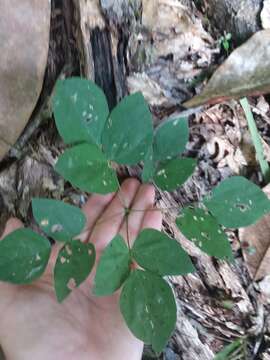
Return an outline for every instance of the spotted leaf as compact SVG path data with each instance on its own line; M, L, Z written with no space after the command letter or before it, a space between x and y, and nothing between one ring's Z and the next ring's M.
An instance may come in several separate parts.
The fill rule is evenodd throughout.
M184 184L185 181L191 176L195 169L196 165L196 160L189 158L184 158L180 159L174 159L164 163L161 163L158 167L155 174L154 179L155 183L160 189L168 191L172 191Z
M48 262L51 250L50 241L29 229L23 228L14 231L0 241L0 280L9 282L15 284L28 284L39 278L44 272Z
M96 145L90 144L81 144L65 151L65 153L59 158L55 168L63 177L73 185L84 191L105 194L113 192L118 189L118 182L116 173L110 166L104 155Z
M79 235L85 226L86 220L85 216L82 211L78 208L60 201L49 199L33 199L32 204L33 214L36 221L44 232L50 237L58 241L62 241L64 242L69 241L77 235Z
M94 265L95 261L95 249L92 243L88 243L86 244L76 240L66 244L59 252L54 270L54 282L56 294L58 301L63 302L73 289L77 288L80 284L86 280L92 269Z
M158 161L162 160L162 161L170 159L184 152L189 137L188 120L185 118L178 118L176 119L170 119L158 126L156 129L154 137L154 143L153 147L154 151L154 158Z
M245 227L254 224L263 216L270 212L270 202L265 193L257 186L243 177L235 176L225 180L213 190L212 195L209 199L205 199L204 204L216 218L219 223L229 228L236 228Z
M122 237L118 234L110 243L105 249L102 254L98 264L95 279L94 294L98 296L104 296L112 294L119 289L128 276L130 272L130 264L131 260L130 256L130 252Z
M169 275L184 275L195 271L194 267L188 255L177 241L170 238L165 234L153 229L144 229L138 236L135 241L132 251L132 256L139 265L145 269L156 273L162 276Z
M177 219L176 223L180 230L186 238L193 242L197 246L203 251L209 255L222 259L233 259L231 247L226 235L214 217L206 211L202 209L198 208L195 209L191 208L185 208Z
M53 100L53 110L57 128L65 143L70 144L80 142L89 142L99 144L101 143L101 135L106 121L109 114L108 104L105 96L103 92L96 84L89 80L80 78L73 77L65 80L59 80L57 83Z
M174 296L170 287L161 277L148 271L134 270L125 283L121 294L120 303L121 312L129 328L135 336L143 341L147 344L151 344L154 350L158 353L162 351L171 335L175 327L176 321L176 306Z
M102 137L102 143L104 151L109 159L121 164L126 164L130 165L138 163L144 159L153 139L153 133L151 113L141 93L136 93L124 98L112 111L106 123Z

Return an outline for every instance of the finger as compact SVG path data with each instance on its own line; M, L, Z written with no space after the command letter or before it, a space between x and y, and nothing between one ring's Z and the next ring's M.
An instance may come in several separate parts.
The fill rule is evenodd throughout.
M103 195L95 194L91 195L87 202L85 204L82 208L82 210L84 213L86 217L86 222L85 229L82 233L78 238L82 241L84 242L88 239L91 232L95 224L108 205L109 205L115 195L115 193L110 193L112 194Z
M97 252L101 252L113 238L117 234L119 233L119 230L124 219L125 211L125 207L129 207L132 203L140 186L140 182L135 179L128 179L122 184L121 188L114 197L113 199L100 218L96 223L92 233L90 236L90 241L94 243L96 247ZM122 204L124 200L125 204Z
M153 186L148 184L145 184L140 187L132 204L128 218L123 224L120 231L121 235L125 238L127 238L127 228L128 232L129 239L132 244L140 231L145 214L145 211L153 206L155 199L155 190Z
M24 226L22 222L19 219L15 218L10 218L7 222L3 233L1 238L0 238L1 240L6 236L12 232L18 229L23 227Z
M58 256L58 255L60 251L65 245L64 243L59 243L57 242L52 245L51 246L51 252L49 260L49 265L47 269L47 271L52 272L53 269L56 263Z
M162 215L161 211L156 208L149 208L145 213L145 215L142 222L141 229L148 228L150 228L155 229L160 231L162 227Z

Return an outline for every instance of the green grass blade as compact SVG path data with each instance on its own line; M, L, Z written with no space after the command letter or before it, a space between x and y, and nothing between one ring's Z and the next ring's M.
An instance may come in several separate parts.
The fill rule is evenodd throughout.
M248 124L249 130L251 135L252 141L254 145L259 163L263 176L264 179L267 183L270 182L270 169L268 163L265 158L262 144L261 140L255 121L247 98L240 99L240 103L244 110Z

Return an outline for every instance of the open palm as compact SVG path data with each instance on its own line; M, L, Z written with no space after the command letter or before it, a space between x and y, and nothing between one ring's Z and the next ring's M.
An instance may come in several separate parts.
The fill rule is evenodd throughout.
M52 255L45 273L42 278L30 285L24 286L16 286L0 282L0 311L1 315L0 328L0 341L7 359L15 360L50 359L57 360L68 359L119 360L128 358L131 360L140 359L142 352L143 344L132 335L126 326L120 313L118 302L119 292L110 297L100 298L94 297L91 293L93 281L92 273L82 286L74 291L63 304L57 303L53 286L53 269L59 248L55 245L52 250ZM129 179L123 183L118 193L103 196L99 195L92 195L84 206L83 210L87 218L87 231L81 235L81 240L95 243L98 261L103 250L116 234L120 233L127 240L127 233L132 242L143 227L161 229L161 215L159 211L146 211L153 208L155 194L152 185L141 185L136 179ZM16 219L11 219L7 224L3 237L23 225ZM128 230L125 219L125 208L131 209L128 218Z

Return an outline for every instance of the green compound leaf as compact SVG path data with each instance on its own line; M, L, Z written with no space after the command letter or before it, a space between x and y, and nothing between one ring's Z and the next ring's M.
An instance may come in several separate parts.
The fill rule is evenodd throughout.
M84 227L86 223L86 218L82 211L78 208L60 201L48 199L33 199L32 204L33 214L36 221L44 232L50 237L51 237L57 241L64 242L70 241L71 239L80 234Z
M200 249L209 255L221 259L226 259L232 260L233 258L231 247L226 235L219 225L216 219L212 215L205 211L199 208L195 209L189 208L184 208L179 218L177 218L176 223L180 230L184 235L188 239L195 243Z
M153 158L153 150L152 146L151 146L148 151L144 161L144 166L142 174L142 181L145 183L150 182L153 178L155 171L155 164Z
M45 270L50 256L51 248L50 242L45 238L41 236L29 229L23 228L15 231L6 236L3 240L0 241L0 280L16 284L28 284L39 278Z
M156 171L154 178L154 181L159 188L166 191L172 191L184 184L184 183L193 173L195 169L196 165L196 160L189 158L183 158L181 159L174 159L164 163L161 163Z
M154 157L156 161L166 160L170 159L184 152L187 143L189 138L189 134L188 121L186 118L179 118L177 119L170 119L158 126L155 132L154 139Z
M144 229L139 235L135 241L132 251L132 256L140 266L148 270L156 273L162 276L169 275L184 275L195 271L195 269L188 254L186 253L178 242L170 238L165 234L153 229Z
M86 244L76 240L66 244L60 251L56 263L54 270L54 282L56 294L58 301L60 302L64 301L74 288L79 287L82 282L86 280L92 269L94 265L95 261L95 249L92 243L88 243Z
M95 283L93 293L98 296L103 296L110 295L120 288L129 275L130 271L130 262L131 264L130 252L123 239L120 235L117 235L105 249L103 252L98 264L95 279Z
M53 100L53 110L57 128L65 143L70 144L78 142L93 142L97 144L101 144L101 135L106 121L109 114L108 104L105 96L102 90L92 82L86 79L78 78L75 77L64 80L59 80L57 83Z
M102 137L102 143L104 151L109 159L115 161L120 164L132 165L137 163L144 159L153 139L153 132L151 112L141 93L135 93L123 99L112 111L106 123Z
M60 174L73 185L84 191L105 194L113 192L118 189L118 182L116 174L114 170L110 168L107 160L104 155L96 145L90 144L81 144L65 151L65 153L59 158L55 167L56 171Z
M218 222L228 228L237 228L249 226L257 222L261 217L270 212L270 202L262 190L257 186L243 177L237 176L225 180L213 190L211 199L203 201L205 205L217 219Z
M121 312L129 328L135 336L143 341L147 344L151 344L154 350L158 353L162 351L171 335L175 327L176 319L176 306L173 293L169 285L159 276L147 271L135 270L131 274L125 283L120 298L120 306Z

